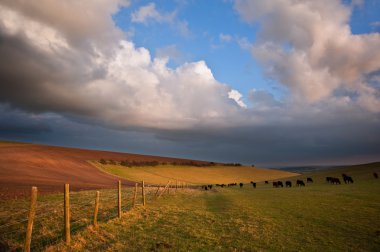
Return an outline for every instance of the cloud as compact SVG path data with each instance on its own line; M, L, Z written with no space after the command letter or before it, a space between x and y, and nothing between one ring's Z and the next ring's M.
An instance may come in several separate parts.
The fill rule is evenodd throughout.
M131 14L131 21L135 23L142 23L146 25L153 22L164 23L168 24L174 29L179 32L180 36L187 38L191 36L191 33L188 27L188 23L186 20L182 20L178 19L177 14L177 10L167 13L160 13L156 8L155 3L149 3L148 5L142 6L137 10Z
M228 98L229 87L217 81L204 61L186 63L174 69L169 68L165 59L152 57L146 48L136 48L133 43L122 38L121 33L111 21L113 12L118 8L94 8L99 16L107 16L102 23L93 28L97 30L102 26L107 32L102 35L97 32L90 43L88 36L76 37L75 41L70 39L75 36L70 33L66 25L52 25L47 20L24 14L25 5L1 5L0 32L2 41L0 51L3 57L0 63L0 77L1 83L0 102L35 113L52 112L80 115L84 118L91 118L104 125L117 128L139 127L156 128L184 128L220 121L220 125L226 122L225 117L233 113L237 108L232 100ZM30 4L29 8L38 8L39 4ZM54 9L60 7L62 2L58 1ZM43 9L38 16L42 16L47 9ZM76 10L76 4L67 6ZM82 25L88 30L91 26ZM109 36L110 31L114 36Z
M380 107L375 109L378 103L379 91L369 84L367 76L380 71L380 34L376 33L359 35L352 34L348 23L352 8L343 4L338 0L330 1L312 1L308 0L300 1L287 0L283 1L265 1L236 0L235 7L246 22L258 22L262 25L257 39L251 50L252 54L264 67L269 77L288 88L296 99L302 99L308 102L317 102L335 95L334 93L344 90L353 94L358 94L358 98L354 102L366 109L373 111L380 112ZM364 100L368 101L368 103L361 102Z
M222 42L231 42L233 38L232 37L232 36L228 34L220 33L219 36L219 40Z
M380 27L380 21L376 21L371 23L370 22L370 26L374 27L375 28Z
M183 37L188 38L192 35L190 30L188 26L188 22L183 20L184 21L178 20L176 21L175 21L173 25L174 25L181 35Z
M37 140L47 142L46 135L64 144L74 145L77 140L100 146L108 137L120 147L141 152L147 150L152 154L171 155L224 161L274 163L314 160L316 162L323 157L328 160L379 155L378 148L380 141L378 130L380 126L379 101L378 34L352 35L347 24L351 9L335 1L320 2L310 1L283 1L277 4L272 1L236 1L236 7L247 22L262 22L261 31L253 45L248 47L254 57L261 62L272 78L289 89L281 98L263 90L252 90L245 100L239 91L217 80L205 61L185 62L174 68L169 67L164 55L172 57L177 53L173 45L157 51L155 58L146 48L138 47L113 23L112 16L123 2L117 1L96 2L90 1L14 1L0 2L0 129L10 129L17 125L27 125ZM89 140L89 134L101 137L95 139ZM147 14L145 21L155 20Z
M161 48L157 48L155 54L156 58L167 59L172 60L176 63L178 64L182 63L181 64L185 62L185 55L178 49L176 45L172 44Z
M243 108L247 108L247 105L240 99L243 97L241 93L236 90L232 89L228 94L228 96L229 98L234 100L239 106Z
M142 6L136 11L131 14L131 18L132 22L139 23L148 23L149 21L150 20L162 23L172 23L176 15L175 11L170 13L164 14L159 13L156 9L155 3L149 3L148 5Z
M244 50L251 50L252 48L252 43L250 42L249 41L246 37L237 37L236 40L240 48Z

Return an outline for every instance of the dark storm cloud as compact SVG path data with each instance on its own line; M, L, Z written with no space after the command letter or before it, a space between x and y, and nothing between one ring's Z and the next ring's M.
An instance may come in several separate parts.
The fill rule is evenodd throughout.
M59 64L46 55L39 52L25 42L23 37L19 35L15 36L6 36L0 29L0 53L2 56L0 62L0 101L6 103L34 112L46 112L51 111L62 112L87 113L91 112L91 108L87 103L83 103L75 91L74 85L78 83L78 79L83 78L83 74L79 73L80 69L73 67L69 67L65 64ZM57 85L63 83L65 85Z
M22 139L28 136L32 136L36 135L45 134L51 132L52 130L46 121L44 121L35 116L29 114L19 110L14 110L9 108L9 106L0 106L0 138L8 138Z

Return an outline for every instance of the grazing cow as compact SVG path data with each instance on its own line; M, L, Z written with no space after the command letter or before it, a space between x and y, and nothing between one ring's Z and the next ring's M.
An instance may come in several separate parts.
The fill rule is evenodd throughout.
M257 183L253 182L252 183L253 188L256 188L256 184Z
M338 179L340 178L331 178L331 183L334 184L341 184L340 180Z
M353 183L353 181L352 177L349 176L343 173L342 176L345 183L346 184Z
M269 182L267 181L265 181L265 184L269 184Z
M221 187L223 188L227 185L224 184L222 184Z
M343 177L343 179L345 183L346 184L353 183L353 181L352 177L348 176L344 176L346 177Z
M305 186L305 184L303 180L297 180L296 182L296 186L300 186L298 187L302 186Z
M290 181L286 181L285 183L286 187L292 187L292 182Z
M332 179L334 178L331 177L326 177L326 181L329 183L332 183Z
M278 187L278 182L273 182L273 187L276 188Z
M208 189L208 186L204 186L204 188L207 192Z
M242 183L238 184L240 185L240 188L242 188L244 184Z
M313 183L313 179L310 177L307 178L307 183L310 183L308 182Z
M373 176L376 178L374 179L378 179L378 174L375 172L374 171Z
M278 187L283 187L283 183L280 181L276 182L278 183Z

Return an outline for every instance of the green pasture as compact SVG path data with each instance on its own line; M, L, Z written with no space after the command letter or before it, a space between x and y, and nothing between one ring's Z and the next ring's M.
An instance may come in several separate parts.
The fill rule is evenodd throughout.
M313 178L314 183L308 183L305 187L273 188L271 184L258 182L255 190L249 182L243 188L235 187L222 188L216 187L206 191L199 188L171 190L169 194L165 193L160 199L154 199L155 188L148 188L147 206L130 207L133 195L131 188L123 189L123 215L121 219L116 219L116 190L101 190L100 195L100 224L98 228L91 227L95 191L86 191L73 193L71 198L72 206L72 221L73 233L70 246L64 244L63 237L62 195L47 195L39 197L35 228L33 232L32 245L33 251L45 250L50 251L380 251L380 179L373 178L373 172L380 174L380 163L366 165L339 168L282 179L282 181L290 180L294 184L297 179ZM6 243L16 250L21 251L24 237L25 220L29 203L27 199L9 199L0 201L0 243ZM354 184L333 185L326 183L325 176L341 177L341 172L353 176Z
M207 191L199 190L188 190L179 192L175 195L168 195L159 200L151 202L144 208L134 209L125 213L122 219L102 224L99 229L89 228L73 237L73 243L70 247L61 243L48 249L62 251L380 251L380 181L372 176L373 171L379 170L379 164L353 167L311 174L289 179L293 182L297 179L312 176L315 182L304 187L276 188L259 182L255 190L249 183L242 187L216 188ZM354 184L331 185L323 181L326 175L339 176L343 171L354 178Z

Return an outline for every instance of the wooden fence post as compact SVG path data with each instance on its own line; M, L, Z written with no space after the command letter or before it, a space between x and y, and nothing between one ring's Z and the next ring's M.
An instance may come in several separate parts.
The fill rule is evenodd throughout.
M133 200L133 207L135 207L136 203L137 195L138 187L138 183L135 183L134 197Z
M98 225L97 218L99 206L99 191L96 191L95 207L94 214L94 218L93 223L94 227L97 227Z
M142 182L142 196L143 206L147 205L146 204L145 191L145 184L143 180Z
M119 179L118 184L118 218L121 218L122 209L121 200L121 182Z
M67 245L71 244L70 243L71 238L70 235L70 211L69 192L69 184L65 184L64 193L64 209L65 227L65 240Z
M32 231L33 227L33 223L35 215L36 209L37 191L37 187L32 187L31 194L31 202L28 220L26 233L26 237L24 249L25 252L30 252L31 242Z

